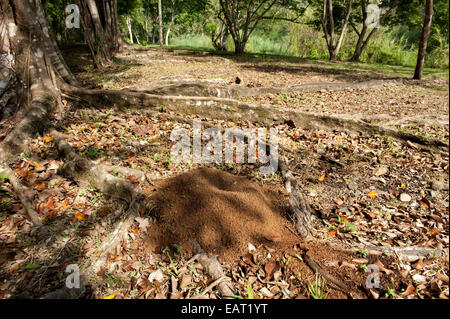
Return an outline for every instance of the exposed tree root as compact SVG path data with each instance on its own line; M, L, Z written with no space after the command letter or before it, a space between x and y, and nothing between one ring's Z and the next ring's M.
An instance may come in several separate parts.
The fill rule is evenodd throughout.
M38 213L36 211L34 207L32 199L28 195L27 189L20 181L15 175L15 173L8 167L4 167L0 166L0 174L4 174L7 175L9 180L13 187L16 194L20 200L23 205L26 212L29 217L30 221L36 226L41 226L43 225Z
M347 82L337 83L333 82L327 83L311 83L287 87L255 87L253 88L237 86L214 86L210 84L204 83L204 81L176 83L149 89L133 90L131 91L157 95L180 96L200 96L207 97L230 98L235 98L268 94L287 93L294 93L311 92L323 90L363 89L374 88L383 86L399 82L394 80L373 80L362 82Z
M379 246L369 245L364 245L350 246L346 248L343 248L342 245L333 244L328 241L321 241L327 244L334 249L347 253L356 253L362 250L366 251L368 254L375 255L390 254L398 257L399 260L409 262L413 262L421 258L431 258L444 256L449 254L448 250L414 246L404 247Z
M193 240L192 242L195 255L195 259L202 264L207 273L211 276L214 281L217 281L216 285L222 297L227 298L234 296L238 294L237 290L233 286L230 278L226 277L224 272L220 264L217 260L217 256L209 257L205 251L201 247L197 241Z
M110 105L124 110L131 109L141 109L159 111L170 110L176 113L186 114L232 121L249 121L269 125L285 122L291 120L297 126L312 128L332 129L337 128L364 132L373 135L387 136L415 143L431 149L436 149L448 152L449 145L437 139L431 139L405 132L371 124L358 120L336 116L302 112L295 110L283 108L278 108L268 105L257 105L246 103L231 99L199 97L161 96L124 90L118 91L94 90L88 90L71 87L65 92L69 96L76 96L83 101L83 108L86 103L95 106L101 106Z
M306 264L315 272L313 273L317 273L327 280L327 283L332 286L332 287L341 291L345 293L349 293L350 289L346 284L330 275L310 256L306 252L302 257Z
M65 158L65 162L60 169L60 173L65 175L74 179L79 183L83 184L87 183L94 186L100 191L114 198L125 200L129 205L128 210L116 222L114 229L102 243L102 245L95 251L90 259L86 264L81 274L84 279L84 284L87 284L89 278L97 273L106 261L109 253L115 249L126 238L128 231L134 220L141 213L151 213L154 207L152 203L147 202L144 195L129 181L125 179L117 178L108 172L116 168L119 172L126 174L138 175L139 171L126 168L112 167L95 163L79 156L65 140L63 134L51 129L50 133L60 154ZM50 298L77 298L84 291L83 287L78 290L63 288L49 294ZM139 178L150 178L142 172ZM44 298L48 298L47 294Z
M102 244L96 251L93 256L90 260L89 263L84 266L85 269L95 274L99 272L101 268L106 261L110 252L115 250L122 242L122 241L127 239L128 231L133 223L135 218L139 216L139 208L140 208L138 203L133 203L128 210L116 225L115 229L109 234L105 240L103 240Z
M449 117L446 115L420 115L407 117L403 116L400 118L391 116L387 114L365 115L361 115L357 114L347 115L344 114L340 116L347 117L347 118L351 116L355 119L361 120L369 123L373 121L383 121L383 125L399 125L403 124L412 123L433 125L449 125Z
M281 159L279 162L279 168L285 182L285 187L287 192L289 196L289 201L291 208L294 213L294 221L296 229L300 235L304 240L309 241L314 239L314 231L312 225L312 217L311 210L308 204L304 198L292 173L288 168L285 160Z

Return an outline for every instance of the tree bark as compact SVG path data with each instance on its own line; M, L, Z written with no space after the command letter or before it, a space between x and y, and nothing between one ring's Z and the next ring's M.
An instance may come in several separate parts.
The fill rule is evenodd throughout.
M270 0L250 1L247 5L246 11L242 9L239 4L240 0L221 0L219 1L221 13L223 13L223 18L220 14L218 17L226 26L229 33L232 37L235 44L235 55L242 55L244 52L246 43L247 43L250 36L257 26L260 21L265 18L268 13L279 1L277 0Z
M165 45L168 46L169 44L169 37L171 30L171 28L174 22L175 18L174 14L172 12L171 19L171 20L168 26L166 33L165 41Z
M357 31L355 27L354 28L358 36L358 41L353 55L351 61L355 62L359 62L361 55L371 38L377 30L377 28L373 28L369 34L365 37L367 33L368 28L365 22L367 17L366 7L367 3L365 0L361 2L362 9L362 13L363 19L362 28L360 32ZM382 16L380 18L379 23L382 24L387 17L396 9L398 3L396 3Z
M242 55L244 53L245 43L239 42L241 41L234 41L235 45L235 54L238 55Z
M159 41L160 47L162 50L163 46L163 29L162 12L162 5L161 0L158 0L158 12L159 30Z
M17 106L17 115L18 123L10 134L0 143L0 162L7 161L13 156L22 152L28 145L28 137L42 131L50 114L59 103L60 95L58 88L60 83L76 84L77 82L64 61L54 39L52 39L42 6L41 1L0 0L0 98L6 94L13 93L9 103Z
M131 19L129 15L127 15L126 20L126 22L128 30L130 42L132 44L134 44L132 30Z
M349 23L352 7L353 0L349 0L347 7L346 15L345 19L339 38L335 42L335 29L333 13L333 4L332 0L324 0L323 3L322 26L325 38L329 53L329 57L330 61L337 61L339 52Z
M433 0L426 0L425 9L425 14L423 27L420 40L416 67L413 79L421 79L423 70L425 57L427 46L428 39L430 34L431 27L433 14Z
M76 4L80 7L81 20L84 31L84 35L90 49L91 54L93 58L95 67L102 67L110 62L114 54L122 49L122 41L118 24L117 5L117 0L105 0L101 1L89 0L76 0Z

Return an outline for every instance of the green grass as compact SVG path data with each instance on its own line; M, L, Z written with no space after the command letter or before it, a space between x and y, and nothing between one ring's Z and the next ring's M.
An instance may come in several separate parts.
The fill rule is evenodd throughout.
M166 49L171 50L205 51L224 56L239 62L254 62L263 61L267 62L308 63L321 67L327 67L331 69L346 71L357 70L382 73L402 77L412 77L415 68L416 50L406 48L404 44L395 42L391 35L380 32L379 39L375 37L361 57L362 62L347 62L352 52L355 39L349 36L341 51L340 57L342 61L336 63L328 61L328 53L319 41L309 43L304 38L302 42L303 49L302 53L292 44L299 39L280 38L276 41L255 35L250 38L245 50L246 54L241 56L233 56L234 45L230 36L227 42L227 52L221 52L214 49L208 36L200 35L177 37L172 38ZM423 78L449 79L449 70L448 66L433 67L425 67L423 71ZM321 38L318 32L312 35L316 40ZM310 49L303 47L308 45L317 47ZM158 45L149 45L155 49Z
M308 279L309 284L308 288L310 295L313 299L326 299L328 295L329 291L325 292L325 281L319 277L318 273L316 273L315 281L311 283Z

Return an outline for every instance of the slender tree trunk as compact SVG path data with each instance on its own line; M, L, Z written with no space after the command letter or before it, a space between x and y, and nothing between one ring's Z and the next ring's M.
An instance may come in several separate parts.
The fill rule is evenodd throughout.
M352 55L351 61L358 62L359 62L359 60L363 50L364 38L367 31L367 28L364 24L364 26L358 38L358 39L353 56Z
M329 60L333 62L336 62L338 59L338 50L334 49L331 49L329 52Z
M83 26L85 39L88 44L96 67L101 67L111 61L113 54L121 49L122 46L122 42L118 25L117 6L117 0L104 0L98 3L94 0L75 0L76 4L79 6L80 10L82 26Z
M366 23L367 15L366 6L367 8L367 3L365 0L361 0L362 25L362 29L359 33L355 26L354 26L355 31L358 35L358 39L353 56L352 55L351 61L358 62L362 52L362 49L366 33L367 33L367 28L368 30Z
M339 37L335 44L335 29L333 13L333 4L332 0L324 0L323 4L322 27L327 45L329 53L329 57L330 61L337 61L339 52L349 23L352 7L353 0L349 0L347 7L346 17Z
M430 34L431 27L433 14L433 0L426 0L425 9L425 14L423 27L420 40L416 67L413 79L421 79L423 70L425 57L427 46L428 39Z
M145 17L145 25L146 37L146 41L148 45L150 43L149 28L149 24L148 22L149 18L147 14Z
M173 25L175 18L175 17L172 12L171 19L171 20L168 26L166 33L165 41L165 45L168 46L169 44L169 37L171 30L172 25Z
M163 46L163 29L162 12L162 5L161 0L158 0L158 12L159 30L159 41L160 47L162 50Z
M239 42L241 41L234 41L235 45L235 54L238 55L242 55L244 53L245 43Z
M128 30L130 42L132 44L134 44L133 37L132 28L131 19L129 15L127 15L126 20L126 22Z
M365 37L367 33L368 29L366 23L367 15L366 8L367 2L363 0L361 3L362 9L362 14L363 20L361 32L358 32L355 27L355 30L358 34L358 41L353 55L350 61L359 62L361 55L371 38L377 30L377 28L373 28L369 34ZM398 4L394 4L381 18L380 16L379 24L381 25L384 21L396 8Z
M140 45L141 43L138 36L138 32L135 32L134 37L135 35L136 43Z

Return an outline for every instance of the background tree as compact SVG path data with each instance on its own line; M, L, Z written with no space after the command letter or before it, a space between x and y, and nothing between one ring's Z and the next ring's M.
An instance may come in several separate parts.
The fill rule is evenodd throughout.
M352 11L353 0L348 0L345 7L343 2L339 2L337 6L338 10L334 7L335 3L331 0L323 0L321 24L327 46L329 53L329 57L330 61L337 61L338 55L350 20L350 16ZM342 20L342 15L344 17Z
M143 4L140 0L118 0L117 6L118 5L117 9L118 15L124 17L128 35L129 40L132 45L134 43L133 30L133 24L135 21L138 14L140 8L142 8Z
M69 45L76 42L80 42L84 41L83 35L80 28L67 28L65 21L66 16L60 13L65 12L65 8L74 2L70 0L43 0L42 3L46 16L46 20L47 20L50 27L58 44Z
M118 22L117 0L105 0L101 1L89 0L75 0L80 9L81 21L83 27L85 40L88 44L96 67L101 67L110 62L113 54L121 50L123 45Z
M367 22L368 16L368 5L371 3L367 0L361 0L357 3L360 9L360 14L352 15L350 19L350 24L358 37L354 52L352 56L351 60L355 62L359 62L362 53L365 48L372 37L376 32L379 28L373 26L371 31ZM380 26L384 24L385 20L393 13L398 6L401 0L393 0L395 1L382 2L378 5L381 10L378 23ZM354 24L356 23L360 24L360 29Z
M163 47L163 25L162 0L158 0L158 14L159 32L159 43L161 50Z
M420 40L418 52L417 63L413 79L421 79L424 63L428 39L430 34L433 14L433 0L426 0L425 9L424 20L423 27Z
M208 0L165 0L161 3L164 7L166 27L165 41L165 45L169 45L169 36L171 32L176 19L182 14L186 15L190 15L201 14L205 11L209 4Z
M244 53L244 50L250 36L258 25L263 19L280 20L295 21L304 11L307 1L273 0L219 0L220 5L220 9L223 15L217 15L226 27L232 36L235 47L235 54L240 55ZM281 8L288 8L297 14L295 17L280 16Z

